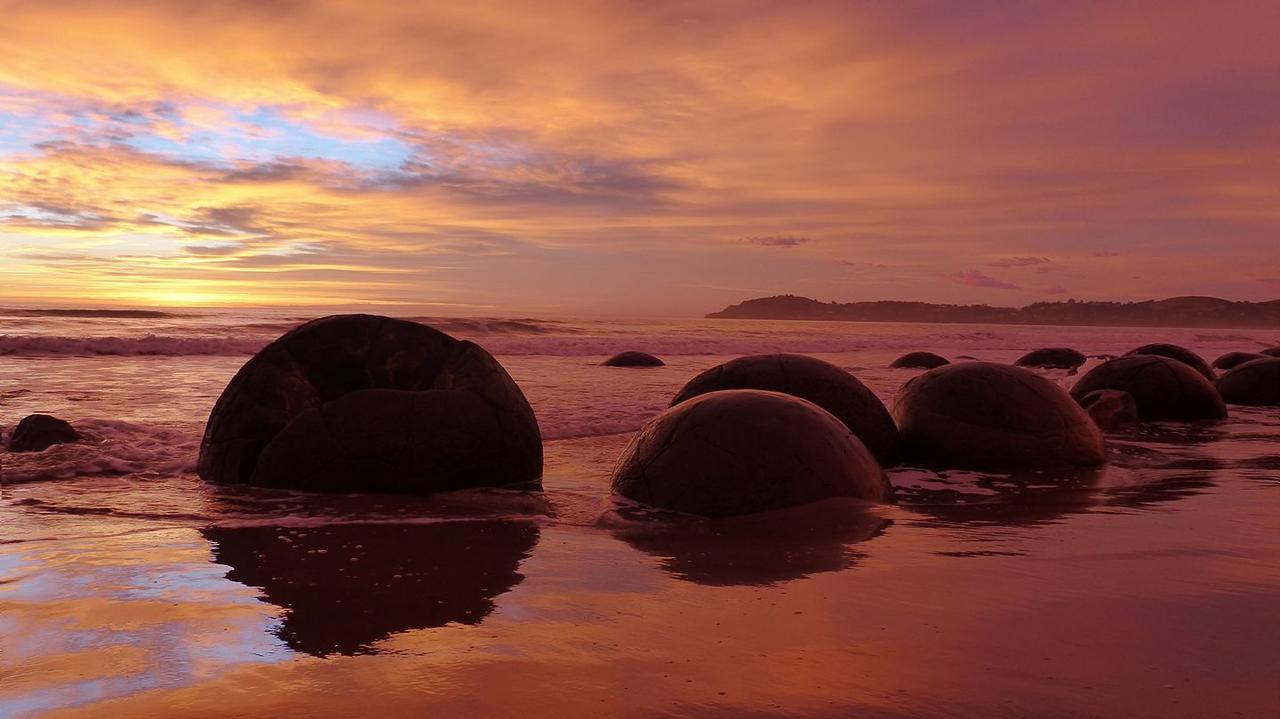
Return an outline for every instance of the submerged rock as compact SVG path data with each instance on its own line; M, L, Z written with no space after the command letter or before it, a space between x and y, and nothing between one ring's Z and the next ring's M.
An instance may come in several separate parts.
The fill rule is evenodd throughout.
M522 392L497 361L480 347L417 323L369 315L338 315L310 322L277 339L242 367L220 397L209 420L201 446L197 473L207 481L320 491L426 493L475 487L540 485L542 446L536 419Z
M619 367L647 367L664 366L665 363L657 357L647 353L636 351L626 351L617 354L604 361L602 366Z
M1079 351L1069 348L1042 348L1028 353L1019 358L1015 363L1016 366L1055 369L1063 369L1074 370L1086 363L1088 357Z
M1128 355L1104 363L1083 376L1072 389L1072 395L1079 399L1097 390L1120 390L1129 393L1136 403L1142 421L1190 421L1222 419L1227 415L1225 405L1214 386L1198 372L1183 362L1157 355Z
M890 366L896 368L931 369L950 364L947 359L931 352L919 351L921 352L912 352L904 355L895 360Z
M1116 390L1097 390L1079 398L1079 403L1100 428L1106 430L1113 430L1136 424L1141 420L1137 404L1128 392Z
M1162 343L1144 345L1129 352L1125 356L1147 355L1165 357L1178 361L1190 367L1211 382L1215 380L1215 374L1203 358L1191 350L1177 345Z
M26 452L40 452L54 445L78 442L83 438L68 422L46 414L33 414L21 420L12 433L9 444L9 451L17 453Z
M687 383L671 402L671 406L710 392L731 389L753 389L780 392L810 401L834 415L860 440L883 466L896 463L899 446L899 434L891 416L877 396L850 373L834 365L812 357L792 354L750 356L735 359L702 372Z
M1238 366L1230 370L1217 380L1216 386L1223 399L1228 403L1249 406L1280 406L1280 357L1265 357Z
M890 500L893 491L879 465L867 449L837 418L811 402L782 393L756 390L725 390L703 394L669 408L642 427L622 454L611 480L614 492L648 506L705 516L732 516L795 506L831 497L848 496L877 501Z
M1000 364L975 362L936 368L906 383L895 399L892 411L901 431L907 460L948 467L976 469L1015 467L1093 466L1104 462L1104 444L1100 431L1082 408L1056 384L1028 370Z
M1230 352L1219 357L1212 363L1212 367L1223 370L1228 370L1250 361L1257 359L1265 358L1267 355L1258 353L1242 352Z

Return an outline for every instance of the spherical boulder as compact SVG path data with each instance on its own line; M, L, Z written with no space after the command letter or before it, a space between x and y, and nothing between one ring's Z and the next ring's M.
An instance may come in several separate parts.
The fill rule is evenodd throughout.
M204 434L196 471L207 481L319 491L425 494L437 491L496 486L540 487L543 448L535 416L520 389L495 359L478 346L414 322L369 315L339 315L316 320L291 331L262 350L236 374L215 405Z
M1240 365L1229 371L1217 380L1216 386L1222 397L1227 403L1250 406L1280 406L1280 357L1266 357Z
M1097 390L1079 398L1079 403L1102 430L1113 430L1136 424L1141 420L1136 402L1129 393L1117 390Z
M1225 405L1214 386L1199 373L1183 362L1157 355L1128 355L1104 363L1083 376L1070 391L1077 400L1097 390L1121 390L1129 393L1137 405L1142 421L1191 421L1223 419L1226 415Z
M931 352L920 351L906 354L895 360L889 367L893 368L931 369L950 364L947 359Z
M609 358L602 363L603 366L618 367L651 367L664 366L665 363L657 357L647 353L636 351L626 351L617 354Z
M936 368L906 383L895 399L893 412L902 434L907 460L927 465L972 469L1028 467L1093 466L1104 462L1104 442L1099 430L1082 408L1054 383L1028 370L1001 364L975 362Z
M44 414L33 414L21 420L14 430L10 438L9 451L17 453L28 452L40 452L54 445L73 443L81 440L82 436L66 421Z
M1149 355L1165 357L1173 359L1193 368L1197 372L1211 382L1215 379L1215 374L1203 358L1190 350L1177 345L1162 343L1144 345L1129 352L1125 356Z
M1014 364L1021 367L1030 367L1050 369L1061 369L1074 370L1086 363L1088 357L1075 349L1057 347L1059 348L1044 348L1032 351L1019 358Z
M669 408L644 425L625 449L612 475L613 491L647 506L710 517L741 515L800 505L830 497L847 496L876 501L890 501L893 492L882 469L860 441L834 416L811 402L783 393L744 389L709 392Z
M1268 355L1258 353L1242 352L1229 352L1219 357L1212 363L1212 367L1223 370L1229 370L1242 364L1258 359L1264 358Z
M899 435L892 418L878 397L850 373L834 365L812 357L792 354L773 354L738 358L709 369L691 379L672 400L671 406L710 392L731 389L753 389L780 392L810 401L834 415L860 440L880 463L887 466L896 462L899 448Z

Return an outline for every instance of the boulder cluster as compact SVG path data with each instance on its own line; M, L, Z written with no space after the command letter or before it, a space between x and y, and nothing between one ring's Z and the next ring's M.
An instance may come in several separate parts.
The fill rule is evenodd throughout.
M614 492L643 506L708 517L747 515L841 497L864 502L893 502L895 493L883 469L901 463L945 469L1079 468L1099 465L1107 459L1103 433L1150 421L1210 421L1225 418L1228 404L1280 407L1280 351L1233 353L1216 360L1221 376L1193 352L1173 345L1149 345L1091 368L1068 392L1033 369L1080 370L1088 358L1077 350L1055 346L1028 353L1011 365L972 360L955 363L930 352L913 352L892 363L894 368L926 370L908 379L888 407L851 372L817 358L792 354L753 355L724 362L691 378L663 410L636 433L611 473ZM534 412L516 383L486 350L418 323L370 315L338 315L303 324L267 346L238 371L218 400L206 426L196 470L205 481L311 491L421 494L482 487L541 489L542 443ZM9 452L42 451L59 444L84 440L71 424L48 415L31 415L9 433ZM608 367L662 367L655 356L632 350L603 361Z

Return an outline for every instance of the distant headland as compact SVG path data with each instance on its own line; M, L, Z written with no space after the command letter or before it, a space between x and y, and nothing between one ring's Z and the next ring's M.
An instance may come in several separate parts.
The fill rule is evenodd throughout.
M983 305L957 305L902 301L876 301L847 303L823 302L793 294L747 300L705 316L719 319L819 320L832 321L1009 324L1159 327L1242 328L1280 329L1280 299L1264 302L1238 302L1213 297L1191 296L1123 303L1068 300L1064 302L1038 302L1020 308Z

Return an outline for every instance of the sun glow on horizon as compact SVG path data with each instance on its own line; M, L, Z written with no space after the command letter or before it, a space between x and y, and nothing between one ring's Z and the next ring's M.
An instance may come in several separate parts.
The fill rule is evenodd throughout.
M1280 293L1280 260L1274 250L1280 221L1266 189L1280 184L1280 100L1266 90L1280 81L1271 36L1280 10L1252 7L1237 14L1192 3L1007 7L1003 4L851 6L839 3L735 6L574 2L533 10L523 3L481 2L464 7L334 0L303 4L157 2L125 9L102 0L52 0L9 8L0 39L8 59L0 74L0 301L78 296L112 302L479 305L531 310L564 305L698 314L747 297L721 288L757 287L833 300L899 299L1012 305L1065 296L1127 300L1201 293L1260 301Z

